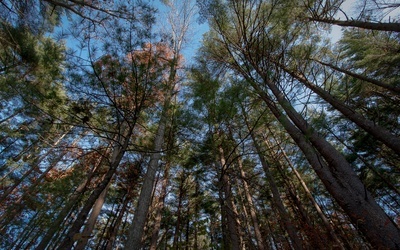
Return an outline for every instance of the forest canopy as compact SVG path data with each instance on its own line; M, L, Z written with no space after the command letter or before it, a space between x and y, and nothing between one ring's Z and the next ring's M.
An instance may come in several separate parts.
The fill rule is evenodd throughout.
M350 0L246 0L169 1L4 0L0 5L0 249L316 249L400 249L400 4L381 0L354 0L351 11L347 6ZM341 37L333 39L330 34L335 27L341 28ZM207 24L207 32L200 36L199 23Z

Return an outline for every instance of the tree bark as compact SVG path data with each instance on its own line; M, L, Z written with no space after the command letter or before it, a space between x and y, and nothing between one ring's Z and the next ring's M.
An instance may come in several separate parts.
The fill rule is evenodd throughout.
M79 232L82 226L85 222L88 215L91 209L98 198L103 191L109 184L115 173L128 146L133 130L133 126L124 123L121 125L122 129L122 134L118 134L118 142L120 143L115 143L110 161L110 167L100 184L95 188L87 200L85 204L77 216L77 217L71 228L69 230L65 238L58 248L62 249L71 249L74 244L74 242L78 240L80 236Z
M164 207L164 204L167 191L167 188L169 180L169 174L170 162L167 162L164 171L163 179L161 189L161 191L158 198L158 204L156 208L156 212L154 225L152 235L150 247L150 250L156 250L157 246L158 239L159 233L161 227L162 211Z
M323 23L332 24L344 27L355 27L365 29L375 30L400 32L400 23L375 23L362 21L354 20L339 20L323 18L315 17L309 17L308 20L310 21L314 21Z
M164 141L164 136L166 128L167 123L167 119L171 96L167 96L164 104L156 135L154 141L154 153L152 153L150 160L144 179L133 221L131 227L129 228L128 235L127 239L125 243L125 249L130 250L137 250L141 249L142 245L142 238L151 201L153 189L157 171L158 171L162 148Z
M109 182L108 186L104 189L96 201L93 207L90 215L88 221L87 219L86 225L82 233L81 232L81 237L78 241L77 246L74 248L77 250L83 250L85 247L88 241L92 236L91 235L98 217L104 204L107 193L111 182Z
M298 80L311 90L313 91L339 111L346 117L353 122L370 134L382 142L390 148L400 156L400 138L396 136L390 132L388 130L365 118L353 110L342 102L335 98L326 91L308 81L306 77L303 74L289 70L289 69L282 65L279 66L293 77ZM277 88L274 87L276 95L283 95L277 92Z
M223 203L223 210L226 217L227 231L228 229L227 239L229 239L227 242L228 245L224 248L235 250L239 250L241 245L239 230L237 222L237 215L234 202L233 204L233 198L232 194L230 181L226 171L227 170L227 166L223 148L222 149L222 145L218 145L218 149L221 166L221 186L222 192L224 196Z
M238 165L243 186L243 188L245 195L246 201L248 205L250 213L251 221L253 225L254 229L255 236L257 243L257 249L261 250L265 250L266 248L261 232L257 216L256 209L254 205L249 186L248 185L246 175L243 169L241 158L239 156L238 161Z
M283 204L282 200L281 200L279 191L274 180L272 175L269 169L269 165L266 160L264 156L262 155L262 151L253 133L251 131L251 136L258 155L266 176L273 195L273 201L279 212L281 220L282 220L285 228L291 240L291 243L294 249L303 249L302 243L296 228L293 224L287 211Z

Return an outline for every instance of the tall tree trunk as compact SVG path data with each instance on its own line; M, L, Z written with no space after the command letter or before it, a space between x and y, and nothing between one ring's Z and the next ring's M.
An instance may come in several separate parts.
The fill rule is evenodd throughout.
M230 240L226 242L230 245L224 247L234 250L239 250L241 245L239 230L237 222L237 215L234 202L233 201L233 196L230 182L229 177L227 173L227 165L222 145L218 145L219 156L221 165L221 184L220 188L222 189L223 197L224 197L223 202L223 210L226 217L226 221L228 233L227 238Z
M360 180L346 159L330 144L316 133L308 124L294 109L275 85L267 80L268 85L287 114L296 125L298 129L281 113L266 93L262 91L257 91L261 96L272 112L285 128L301 149L317 174L324 184L328 191L334 198L351 219L352 221L368 239L373 246L394 249L400 246L400 231L394 222L390 219L376 202ZM316 152L317 151L322 155L325 160L324 162ZM253 81L253 85L257 90L258 88ZM310 146L309 142L313 143Z
M238 165L243 186L243 188L245 195L246 201L249 208L251 220L254 230L255 236L257 243L257 249L262 250L266 249L259 225L255 205L254 207L253 199L251 195L250 189L247 182L247 178L245 172L244 172L241 158L239 157L237 161L238 161Z
M128 146L133 129L133 125L122 124L122 134L118 135L118 142L114 146L112 154L110 161L110 167L100 184L95 188L87 200L85 204L77 216L77 217L71 228L69 230L65 238L58 248L62 249L71 249L75 241L76 241L82 236L79 232L82 226L85 222L88 215L91 209L98 198L103 191L109 184L109 183L113 177Z
M167 188L169 180L169 172L170 164L172 164L168 161L165 166L162 184L161 189L161 191L158 198L158 203L156 208L156 212L154 225L152 235L150 247L150 250L156 250L157 246L158 239L159 233L161 227L162 211L164 207L165 197L166 199Z
M142 238L147 217L148 212L150 207L154 183L159 166L159 161L161 157L161 153L164 140L165 130L166 132L167 119L169 114L170 104L172 96L172 93L168 93L168 95L165 100L156 135L154 139L154 151L151 155L150 161L145 175L142 187L135 212L134 218L128 232L128 236L125 245L125 249L130 250L137 250L141 249L142 243Z
M183 197L185 194L184 182L186 181L186 175L185 173L181 173L179 188L178 202L176 215L177 219L176 222L174 235L173 240L173 249L178 249L178 240L181 234L182 218L181 213L182 215L182 205Z
M274 180L272 175L269 169L269 165L266 160L264 156L262 155L262 151L252 131L251 136L258 155L262 166L264 170L267 179L272 192L273 197L273 201L279 212L281 220L282 220L286 231L287 231L291 240L291 243L294 249L303 249L301 240L295 227L291 220L289 215L281 200L279 191Z
M82 231L80 239L78 241L77 245L74 249L79 250L84 249L88 241L92 236L91 235L96 223L98 217L104 204L107 193L111 182L109 182L108 186L104 189L96 201L91 211L89 218L85 224L86 225L83 231Z

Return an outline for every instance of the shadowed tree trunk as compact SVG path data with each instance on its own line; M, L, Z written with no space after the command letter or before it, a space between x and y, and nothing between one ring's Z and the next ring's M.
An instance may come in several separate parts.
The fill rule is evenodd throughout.
M133 127L126 124L122 124L123 134L118 135L118 142L120 143L115 143L112 150L112 155L110 161L110 167L100 184L95 188L86 201L84 206L78 214L75 221L70 229L69 229L65 238L60 245L60 249L71 249L74 243L81 238L80 230L83 225L84 224L89 213L94 204L104 190L108 186L116 171L119 165L122 158L125 153L133 131Z
M272 192L273 198L274 203L278 210L280 215L280 217L283 222L285 228L288 233L291 240L291 243L294 249L303 249L302 243L299 235L286 209L283 204L282 200L281 200L279 191L269 169L269 165L266 160L264 156L262 155L262 151L252 131L251 136L258 155L263 168L270 187Z
M233 196L230 181L227 172L228 164L227 166L224 151L222 145L218 145L218 149L221 166L221 185L220 187L222 191L223 197L224 195L223 202L223 206L222 208L224 216L225 214L227 233L227 239L225 248L235 250L241 249L241 243L238 224L237 223L237 214L234 202L233 201Z

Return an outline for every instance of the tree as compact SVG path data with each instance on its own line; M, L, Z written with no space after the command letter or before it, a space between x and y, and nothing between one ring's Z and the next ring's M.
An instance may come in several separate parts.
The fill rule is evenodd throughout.
M211 32L205 48L206 55L215 62L222 64L239 73L247 80L249 84L264 100L276 117L300 147L328 190L353 221L367 237L372 244L377 246L394 247L399 244L397 241L399 229L374 200L343 155L328 142L317 134L314 129L294 108L285 95L285 88L279 86L279 81L284 80L279 62L285 63L282 47L288 49L293 41L297 41L298 35L302 34L299 23L291 23L289 19L281 25L275 24L274 19L279 16L281 20L285 10L273 5L273 3L258 3L252 1L246 4L218 2L213 5L209 10L211 22L215 32ZM233 24L228 23L227 20L234 20ZM383 233L382 228L389 230ZM324 161L320 161L319 157L323 157ZM284 115L280 109L286 111Z
M142 244L142 239L144 227L151 202L151 200L155 177L159 167L159 162L164 144L166 127L169 118L171 114L171 106L176 92L177 84L179 80L178 70L181 63L181 51L189 26L193 13L193 8L189 2L182 4L179 16L181 19L176 20L170 19L170 23L172 32L172 44L165 43L165 56L163 57L166 62L166 77L162 80L165 87L164 101L156 133L154 139L154 147L146 173L143 184L133 222L125 245L129 249L140 249ZM178 11L176 5L168 3L170 8L174 11ZM175 17L171 14L170 18Z

